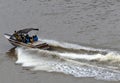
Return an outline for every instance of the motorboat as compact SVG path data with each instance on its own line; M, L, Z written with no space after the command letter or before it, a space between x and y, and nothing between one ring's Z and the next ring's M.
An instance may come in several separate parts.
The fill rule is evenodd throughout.
M31 31L39 31L39 29L35 29L35 28L26 28L26 29L22 29L23 30L15 31L18 37L18 36L21 37L22 41L18 40L15 35L15 33L12 34L12 35L11 34L8 34L6 33L4 34L5 38L7 38L9 42L11 43L12 45L14 45L15 47L19 47L20 45L21 47L23 46L23 47L29 47L29 48L50 49L50 46L47 43L41 41L38 39L34 41L33 36L31 37L29 37L33 39L33 42L31 42L30 41L26 43L25 40L27 39L25 37L26 37L26 35L28 35L30 31L31 32ZM21 36L24 36L24 39L23 40ZM30 40L30 39L29 39ZM24 41L23 41L24 40Z

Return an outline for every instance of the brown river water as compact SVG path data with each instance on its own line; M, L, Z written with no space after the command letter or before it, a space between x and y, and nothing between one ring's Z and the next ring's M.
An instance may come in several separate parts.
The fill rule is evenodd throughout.
M0 26L1 24L0 31L0 82L3 83L57 83L78 83L82 82L87 83L105 83L109 82L113 83L114 82L119 83L120 79L120 32L120 27L119 29L120 21L120 17L119 13L120 5L120 0L73 0L75 1L69 0L59 0L61 1L55 0L18 0L20 1L12 0L0 0ZM23 47L14 48L4 37L4 33L12 34L16 30L24 29L29 27L38 28L41 30L35 33L39 36L39 40L47 43L55 49L53 50L32 49Z

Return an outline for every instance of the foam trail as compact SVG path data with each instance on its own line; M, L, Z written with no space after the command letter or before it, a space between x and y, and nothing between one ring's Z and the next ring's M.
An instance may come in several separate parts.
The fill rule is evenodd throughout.
M82 54L68 53L59 53L60 56L73 59L79 59L90 60L88 61L93 60L102 61L100 62L105 61L109 61L116 62L120 62L120 55L117 53L111 52L105 55L99 54L92 55L84 54Z
M118 71L113 71L108 69L96 67L97 66L92 66L86 65L88 66L81 65L74 63L71 62L73 61L71 60L76 61L72 59L84 59L89 60L100 58L100 56L103 56L101 55L96 55L99 56L99 57L89 59L88 55L82 55L85 56L84 58L79 55L76 54L73 58L73 53L72 55L70 54L66 54L68 53L62 54L57 52L53 52L52 54L52 52L36 49L28 49L22 48L18 48L16 49L18 56L18 60L15 62L18 64L22 64L23 67L34 67L31 69L35 71L37 70L41 70L51 72L61 72L63 73L72 75L76 77L95 77L96 79L113 80L120 80L120 72ZM58 57L53 57L53 55L55 55Z
M53 40L43 39L39 39L40 41L48 43L50 45L61 47L71 49L75 49L79 50L82 49L96 51L110 51L106 49L107 50L100 49L96 49L91 47L87 47L75 44L70 43L60 42Z
M65 50L71 49L76 50L80 50L84 49L86 53L77 53L70 51L72 52L66 51L62 52L56 51L52 51L36 49L26 48L18 48L17 47L16 52L18 59L16 62L18 64L22 64L23 67L32 67L31 70L36 71L41 70L49 72L59 72L72 75L76 77L93 77L97 79L110 80L120 80L120 60L120 55L119 53L114 51L106 50L91 48L83 47L78 45L65 43L61 43L56 41L53 42L52 40L42 40L45 41L53 46L57 47L61 47ZM91 55L91 51L97 51L96 53L92 53ZM99 64L103 65L101 66L97 65ZM112 66L108 64L111 63L112 65ZM107 62L103 64L102 62ZM105 52L105 54L103 53L100 52ZM116 66L117 70L115 68Z

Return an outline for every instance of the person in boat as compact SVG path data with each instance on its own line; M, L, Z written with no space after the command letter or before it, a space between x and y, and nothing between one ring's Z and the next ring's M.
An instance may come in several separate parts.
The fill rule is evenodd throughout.
M25 43L26 39L24 34L21 34L22 42Z
M14 32L13 36L15 37L17 41L22 41L22 39L19 34L15 31Z
M30 43L33 43L34 42L33 37L30 37Z
M25 39L25 43L30 43L30 36L27 34L26 33Z
M34 35L33 37L33 41L38 41L38 39L37 35Z

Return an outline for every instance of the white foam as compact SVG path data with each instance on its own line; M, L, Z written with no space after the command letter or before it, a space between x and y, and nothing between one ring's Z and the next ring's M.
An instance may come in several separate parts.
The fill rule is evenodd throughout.
M117 53L111 52L105 55L99 54L90 55L86 54L82 54L68 53L59 53L59 55L66 58L75 59L79 59L90 60L88 61L92 60L101 61L101 62L105 61L114 62L120 62L120 55Z
M111 69L97 67L97 65L90 66L92 65L88 63L87 65L84 63L76 61L77 60L82 59L80 60L85 60L89 61L94 60L97 62L109 61L112 62L120 62L120 57L119 53L113 52L109 52L106 54L100 54L98 51L98 54L96 54L90 55L86 53L87 54L71 53L67 52L63 53L59 52L51 51L36 49L17 48L16 51L18 58L19 59L15 62L18 64L22 64L23 67L34 67L31 69L35 71L40 70L50 72L61 72L66 74L70 74L76 77L95 77L96 79L113 80L120 80L120 71L115 71ZM66 46L61 43L60 44L61 46L62 44L64 48L69 48L69 44L65 47ZM54 58L53 55L54 55L60 58ZM73 44L72 46L71 49L75 48ZM91 48L87 49L86 47L85 50L91 50ZM81 48L79 46L77 45L81 50ZM58 42L57 45L59 45ZM60 59L62 58L63 60ZM55 46L55 43L54 44ZM79 63L81 64L78 64Z
M91 60L99 58L104 55L94 55L82 54L69 53L59 53L61 57L62 56L67 58L76 59L80 59Z
M60 42L53 40L43 39L39 39L40 41L48 43L49 45L58 46L65 48L74 49L78 49L76 50L82 49L94 51L108 51L110 50L97 49L91 47L87 47L75 44L70 43Z
M109 61L114 62L120 62L120 54L113 52L108 53L107 55L97 58L101 61L108 61L111 62ZM99 53L98 56L100 55Z

